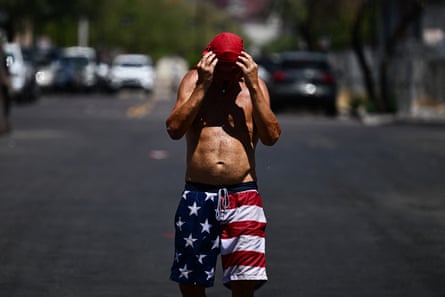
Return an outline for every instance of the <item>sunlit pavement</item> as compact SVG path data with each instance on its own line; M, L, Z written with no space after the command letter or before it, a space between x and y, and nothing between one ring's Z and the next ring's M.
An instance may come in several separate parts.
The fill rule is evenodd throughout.
M165 118L175 100L167 95L140 97L130 92L116 95L92 94L52 95L30 105L14 106L12 119L13 129L10 135L0 137L0 297L113 296L180 296L177 286L168 280L169 267L173 257L173 217L183 184L185 141L170 141L165 130ZM444 297L445 245L445 214L443 173L445 168L445 134L443 126L390 123L370 127L354 119L337 119L288 112L278 115L284 133L274 148L258 145L257 158L258 178L268 220L267 262L270 280L255 296L368 297ZM219 269L215 288L209 290L208 297L230 296L221 283Z

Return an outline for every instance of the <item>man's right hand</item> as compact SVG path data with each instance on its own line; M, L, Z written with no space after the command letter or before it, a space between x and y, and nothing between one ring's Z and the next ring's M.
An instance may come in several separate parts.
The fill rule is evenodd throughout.
M210 51L204 55L198 63L197 66L198 78L197 85L202 84L207 88L211 85L213 78L214 71L218 60L216 56L213 52Z

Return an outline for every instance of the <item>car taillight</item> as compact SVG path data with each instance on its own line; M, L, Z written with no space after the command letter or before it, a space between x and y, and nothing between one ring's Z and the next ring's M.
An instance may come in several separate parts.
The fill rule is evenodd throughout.
M324 72L323 74L322 72L321 80L322 82L330 84L335 83L335 79L333 75L330 73Z
M277 71L273 73L273 80L276 82L282 82L286 80L287 76L287 74L285 72L281 71Z

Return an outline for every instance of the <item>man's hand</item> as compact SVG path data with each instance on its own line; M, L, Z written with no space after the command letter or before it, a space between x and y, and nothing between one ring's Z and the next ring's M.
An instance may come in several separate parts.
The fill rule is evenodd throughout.
M244 79L245 77L245 82L246 84L249 88L258 84L258 66L251 56L247 53L243 51L242 51L240 57L239 55L238 60L236 63L243 73Z
M213 52L207 52L201 59L198 63L197 66L198 78L197 85L202 83L205 87L209 87L211 85L213 78L214 71L218 60L216 56Z
M267 87L263 81L259 79L258 72L258 66L257 64L250 55L243 51L242 51L236 63L243 73L246 86L249 90L253 105L253 115L254 121L257 127L258 135L264 145L273 145L279 138L281 131L278 121L275 116L270 107L270 99Z

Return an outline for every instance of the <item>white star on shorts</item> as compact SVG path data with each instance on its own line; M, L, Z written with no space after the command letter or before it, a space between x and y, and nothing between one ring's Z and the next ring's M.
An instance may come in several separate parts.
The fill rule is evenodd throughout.
M214 268L213 268L209 271L205 271L205 272L207 275L207 280L211 279L212 277L213 279L214 273Z
M198 214L198 210L202 207L197 206L195 201L192 206L188 206L189 210L190 208L190 212L189 214L190 216L194 214L197 216Z
M176 225L181 232L182 230L182 225L186 223L182 221L181 218L182 217L179 217L177 223L176 221Z
M194 247L194 242L198 240L197 239L192 237L192 236L191 232L188 238L184 238L184 239L186 242L185 247L189 246Z
M210 200L214 201L214 197L218 194L206 192L206 194L205 192L206 196L205 201Z
M201 255L195 256L198 258L198 262L201 264L203 264L203 259L208 256L204 254L199 254Z
M201 234L202 233L206 232L210 234L210 229L212 226L212 225L208 223L208 219L205 219L207 220L203 223L201 223L199 224L203 227L202 228Z
M211 249L218 248L219 248L219 243L220 239L218 235L217 237L213 242L212 240L213 244Z
M179 268L180 273L180 277L184 277L184 278L188 279L189 276L188 276L190 272L191 274L192 270L188 270L187 267L187 266L186 264L183 268Z
M176 252L175 255L175 261L178 262L179 262L179 259L182 254L183 253Z

